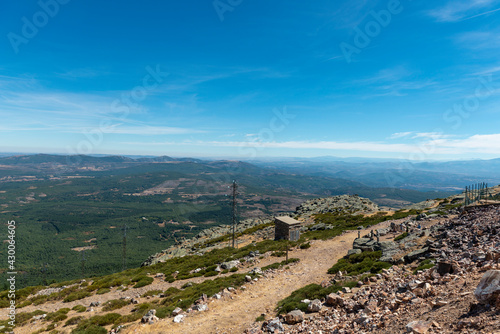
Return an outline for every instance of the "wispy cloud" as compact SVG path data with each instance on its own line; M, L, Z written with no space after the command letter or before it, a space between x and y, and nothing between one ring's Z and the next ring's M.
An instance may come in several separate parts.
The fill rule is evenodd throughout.
M499 9L490 9L491 7L499 4L499 0L462 0L460 1L454 0L447 3L447 4L436 9L429 11L428 15L432 17L439 22L454 22L489 14L496 12Z
M461 34L457 35L455 39L457 43L467 48L475 51L479 49L487 50L500 48L500 31L496 30L490 31L473 31L465 32Z
M396 153L409 155L417 153L421 155L422 153L429 158L431 158L436 155L451 155L455 156L469 153L500 154L500 134L476 135L460 139L450 139L452 136L436 133L423 133L403 132L394 134L398 138L402 138L410 136L415 139L425 139L416 143L409 144L405 143L395 143L364 141L343 142L333 141L307 141L261 142L256 140L240 141L193 141L171 142L155 142L151 143L137 142L128 142L122 144L131 145L173 146L222 147L254 148L259 149L297 149L295 150L313 149L343 151L366 152Z
M75 69L69 70L65 72L59 73L57 75L63 78L70 79L78 79L93 78L107 74L108 74L108 72L100 71L94 69L84 68L78 68L80 69Z
M392 67L383 69L368 77L356 80L353 81L353 85L359 86L360 85L376 89L377 91L364 96L364 98L370 98L384 96L403 96L407 95L407 92L413 90L419 90L436 84L430 79L424 80L418 79L418 72L414 71L403 65L399 65Z
M399 133L395 133L390 136L389 139L398 139L410 136L413 132L397 132Z
M177 127L168 127L152 126L146 125L128 126L121 124L115 124L108 128L102 130L103 133L116 134L142 135L173 135L186 134L201 133L206 132L200 130L187 128Z

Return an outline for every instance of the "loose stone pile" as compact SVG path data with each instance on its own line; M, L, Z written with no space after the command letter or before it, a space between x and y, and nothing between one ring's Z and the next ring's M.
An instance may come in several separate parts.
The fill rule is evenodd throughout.
M297 310L287 315L264 322L261 327L246 330L250 333L272 332L299 333L400 333L404 332L419 333L446 333L450 332L471 333L499 333L500 326L500 208L496 206L475 208L430 230L425 252L413 260L427 257L435 259L436 266L413 275L412 270L416 265L407 264L390 268L375 276L358 283L359 290L352 294L347 290L326 296L320 302L314 301L309 310L320 310L307 315Z
M354 195L342 195L338 196L308 200L296 208L296 215L303 216L321 213L333 212L356 213L373 213L378 212L378 206L368 199Z

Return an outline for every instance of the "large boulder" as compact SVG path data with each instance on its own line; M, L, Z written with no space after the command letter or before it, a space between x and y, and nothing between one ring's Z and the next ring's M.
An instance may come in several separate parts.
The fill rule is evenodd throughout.
M478 301L483 304L495 304L500 297L500 270L491 270L486 272L483 276L474 293L475 296Z
M326 303L327 305L336 307L337 306L342 307L344 304L344 299L340 296L339 295L334 293L330 293L330 294L326 296Z
M426 248L416 250L406 255L405 254L404 260L407 264L412 262L423 256L427 255L429 251L429 249L428 247L424 247Z
M304 319L304 314L302 311L298 310L294 310L286 314L284 318L285 318L286 323L291 325L302 322Z
M375 231L379 234L378 235L382 236L387 235L390 231L391 230L390 227L386 227L388 228L380 228Z
M394 263L393 258L399 251L399 247L397 243L393 241L384 241L379 243L379 246L382 251L382 256L379 261L388 262Z
M347 257L351 256L349 255L357 254L361 254L362 252L362 250L360 249L350 249L349 251L348 249Z
M353 245L353 249L359 249L363 251L371 251L378 250L380 249L380 245L378 244L376 240L374 240L367 238L358 238L354 240Z
M284 332L284 328L279 318L276 318L269 321L264 322L262 328L266 331L273 333L279 333Z
M234 261L230 261L222 263L220 267L223 269L231 269L238 266L240 263L240 261L236 260L232 260Z

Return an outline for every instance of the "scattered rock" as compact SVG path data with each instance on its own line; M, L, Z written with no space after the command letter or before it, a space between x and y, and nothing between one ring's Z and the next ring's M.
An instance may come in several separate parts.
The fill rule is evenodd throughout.
M222 269L226 269L229 270L236 267L240 264L240 261L236 260L232 260L234 261L230 261L222 263L220 266Z
M176 315L173 319L173 322L176 323L180 323L184 321L185 315L181 314Z
M441 261L437 263L436 270L441 276L443 276L447 274L453 274L454 270L453 265L451 262L447 261Z
M285 319L286 323L292 325L304 321L304 314L302 311L298 310L295 310L290 312L285 315Z
M319 312L322 308L322 304L320 300L318 299L316 299L314 300L309 302L307 310L310 312Z
M344 299L340 296L338 294L332 293L326 296L326 304L330 306L338 307L342 307L344 304Z
M141 322L143 323L152 324L158 321L159 320L157 316L156 318L156 311L157 310L154 309L150 310L142 317Z
M179 307L175 308L172 312L172 315L175 316L176 316L182 313L183 310L180 308Z
M479 302L483 304L490 304L494 305L500 297L500 270L491 270L486 272L483 276L474 293L474 295Z
M404 259L405 263L410 263L414 261L423 256L427 255L429 251L429 249L428 247L424 247L426 248L416 250L404 256Z
M406 328L407 332L411 333L415 333L422 334L427 333L431 326L431 322L423 321L412 321L406 325Z
M192 307L192 310L201 312L209 310L208 309L208 305L206 304L197 304Z
M284 332L284 328L279 318L276 318L269 321L265 321L263 324L262 328L267 331L273 333L279 333Z

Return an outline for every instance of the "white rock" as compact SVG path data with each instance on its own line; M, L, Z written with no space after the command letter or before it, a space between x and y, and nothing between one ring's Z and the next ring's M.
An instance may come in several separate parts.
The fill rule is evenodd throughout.
M181 314L179 314L175 316L173 320L174 323L180 323L184 321L185 315Z

